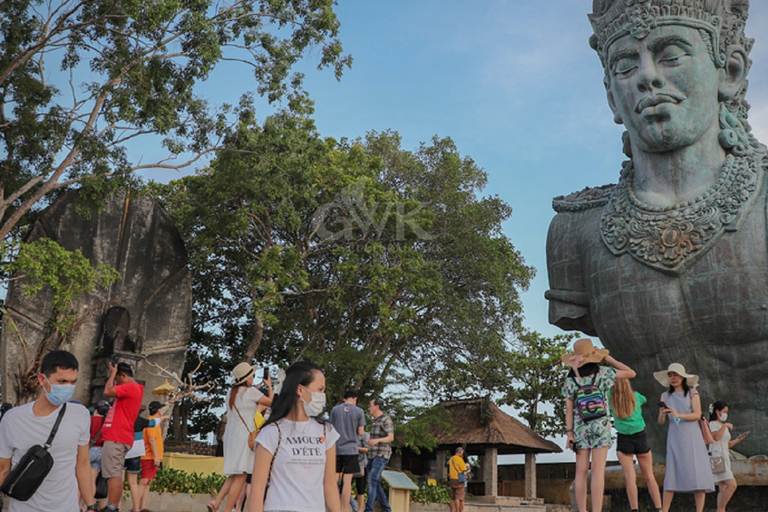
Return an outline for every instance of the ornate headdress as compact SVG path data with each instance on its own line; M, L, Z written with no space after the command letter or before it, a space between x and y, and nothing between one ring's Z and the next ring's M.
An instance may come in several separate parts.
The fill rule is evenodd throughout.
M604 64L607 49L614 41L626 35L631 35L639 39L646 37L653 28L666 25L683 25L706 31L710 37L712 53L716 66L724 67L726 59L726 49L733 44L740 45L749 53L753 41L745 37L744 29L749 7L749 0L593 0L593 14L588 16L595 34L590 38L590 44L598 53Z

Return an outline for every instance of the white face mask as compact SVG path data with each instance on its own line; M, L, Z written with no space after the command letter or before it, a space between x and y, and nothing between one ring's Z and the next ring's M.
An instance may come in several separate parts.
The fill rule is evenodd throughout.
M326 397L325 393L319 392L311 392L311 397L310 402L306 402L302 397L300 397L304 405L304 409L306 414L311 417L315 417L321 414L326 404Z
M728 417L728 413L727 413L724 412L719 414L719 418L721 422L725 422L726 421Z

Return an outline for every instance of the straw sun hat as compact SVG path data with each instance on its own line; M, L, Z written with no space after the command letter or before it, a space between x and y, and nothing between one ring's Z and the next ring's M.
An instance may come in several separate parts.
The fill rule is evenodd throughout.
M609 353L609 349L599 349L595 347L590 339L584 338L576 341L573 346L573 352L562 355L561 359L564 364L571 366L573 361L581 360L578 363L578 368L588 363L600 363Z
M687 380L688 386L692 388L698 386L699 376L694 374L688 374L682 364L678 363L671 363L667 369L654 372L654 378L661 384L666 387L670 387L670 381L668 375L671 372L676 373Z
M232 385L236 385L240 384L250 377L254 375L256 367L248 364L244 362L237 364L232 372L233 376L232 382L231 380Z

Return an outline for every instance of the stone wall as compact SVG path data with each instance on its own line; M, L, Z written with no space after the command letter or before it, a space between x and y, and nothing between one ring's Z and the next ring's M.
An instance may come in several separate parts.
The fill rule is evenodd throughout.
M192 289L184 244L172 221L156 202L146 196L135 197L123 189L108 198L105 209L86 218L75 210L76 192L69 193L58 200L42 214L34 226L28 239L50 238L69 250L79 249L93 263L107 263L117 270L121 277L107 290L98 288L76 304L75 309L79 317L77 330L59 347L73 352L80 362L79 378L74 398L89 406L100 398L106 361L97 350L102 336L102 319L109 307L122 306L131 315L128 336L131 340L141 340L141 352L124 350L124 356L133 362L136 379L145 384L144 404L156 398L150 394L151 389L162 384L165 380L151 363L179 373L183 368L191 327ZM25 297L23 285L16 281L9 285L0 347L3 399L13 403L24 401L15 385L16 377L27 368L33 368L36 355L49 330L48 324L52 316L51 291L45 289L33 297Z

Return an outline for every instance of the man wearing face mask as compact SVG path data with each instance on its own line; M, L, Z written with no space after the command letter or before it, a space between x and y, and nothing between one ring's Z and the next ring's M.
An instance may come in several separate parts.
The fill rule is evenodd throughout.
M123 471L126 455L132 446L134 439L134 423L140 411L144 387L136 382L133 377L133 370L128 364L120 362L116 365L110 362L109 367L110 374L105 386L103 396L116 399L105 420L102 435L104 442L102 450L102 474L108 481L108 490L107 505L103 510L109 512L115 512L119 508L123 487Z
M8 512L58 511L67 512L78 510L78 488L89 510L97 510L90 471L89 452L90 417L87 409L81 405L67 402L72 398L78 376L78 362L74 355L66 351L56 350L44 355L37 381L42 391L36 401L13 408L7 412L0 424L0 482L6 478L12 466L34 445L43 445L48 438L61 410L62 404L67 404L49 451L54 461L53 467L33 496L28 501L8 500Z

